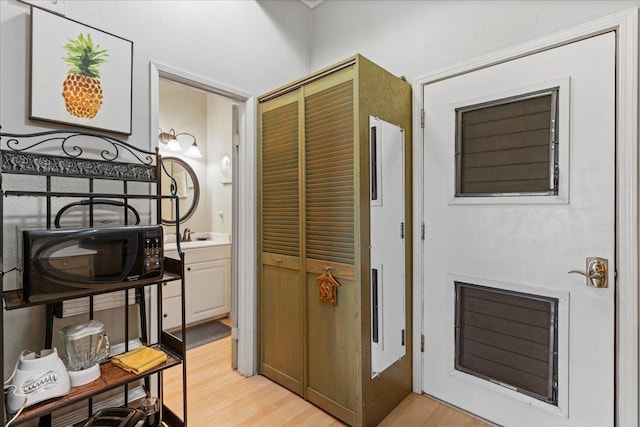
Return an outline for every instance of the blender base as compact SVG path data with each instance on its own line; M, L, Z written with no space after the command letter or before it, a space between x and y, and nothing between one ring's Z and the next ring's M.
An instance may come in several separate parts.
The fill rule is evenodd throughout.
M95 380L100 377L101 373L99 364L95 364L89 368L78 371L68 371L71 385L73 387L75 387L87 384Z

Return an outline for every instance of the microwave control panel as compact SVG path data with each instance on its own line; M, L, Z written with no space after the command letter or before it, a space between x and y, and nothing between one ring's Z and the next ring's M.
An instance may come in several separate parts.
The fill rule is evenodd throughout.
M144 248L145 254L144 259L145 272L154 271L162 271L162 265L161 261L163 256L162 251L162 237L144 237Z

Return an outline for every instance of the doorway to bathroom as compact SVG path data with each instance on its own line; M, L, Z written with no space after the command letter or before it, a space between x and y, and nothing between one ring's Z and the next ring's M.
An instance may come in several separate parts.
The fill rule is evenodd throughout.
M249 94L186 72L153 62L150 65L151 149L158 147L164 159L170 159L172 167L176 166L177 186L180 208L180 236L170 236L171 240L183 240L182 248L185 252L191 249L204 259L195 259L191 271L186 264L186 280L192 274L194 283L202 281L190 296L185 295L187 323L197 324L217 318L231 327L230 350L228 356L228 366L245 375L252 374L253 350L248 339L249 349L238 339L243 328L250 328L245 336L251 336L251 323L243 321L243 295L251 293L239 288L239 283L252 283L245 277L243 265L249 262L244 247L251 244L236 245L240 241L244 242L251 228L247 223L243 189L250 184L251 177L238 171L250 168L251 148L243 141L250 140L252 117ZM216 257L210 259L204 248L211 244ZM173 210L163 208L163 220L173 221L165 211ZM230 282L228 286L216 282L226 280Z

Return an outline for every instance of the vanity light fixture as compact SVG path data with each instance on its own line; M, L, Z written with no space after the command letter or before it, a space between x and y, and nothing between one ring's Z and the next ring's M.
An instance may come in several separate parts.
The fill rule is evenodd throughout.
M165 132L160 129L159 140L161 143L166 144L166 149L169 151L183 151L177 138L177 137L183 135L187 135L193 138L193 142L185 154L190 157L197 158L201 158L202 155L197 145L196 139L194 135L185 132L177 133L172 127L169 132Z

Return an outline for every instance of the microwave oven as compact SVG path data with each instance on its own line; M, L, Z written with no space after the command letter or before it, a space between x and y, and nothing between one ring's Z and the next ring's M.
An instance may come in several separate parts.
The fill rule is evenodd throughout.
M163 275L163 238L162 227L158 225L137 225L94 228L68 229L26 229L18 230L18 286L22 288L25 302L42 302L59 300L71 297L104 292L123 288L125 284Z

